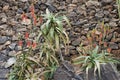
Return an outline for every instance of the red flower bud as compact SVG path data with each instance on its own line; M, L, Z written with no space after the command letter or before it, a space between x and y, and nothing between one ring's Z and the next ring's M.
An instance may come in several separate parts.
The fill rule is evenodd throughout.
M27 41L27 47L30 47L31 46L31 42L29 41Z
M110 53L112 49L111 48L107 48L107 52Z
M27 18L26 14L24 12L22 15L22 20L26 20Z
M27 31L25 34L25 39L28 39L29 37L29 33Z
M32 47L33 49L36 48L37 45L36 42L33 42Z
M20 40L18 43L19 46L22 46L23 44L24 43Z

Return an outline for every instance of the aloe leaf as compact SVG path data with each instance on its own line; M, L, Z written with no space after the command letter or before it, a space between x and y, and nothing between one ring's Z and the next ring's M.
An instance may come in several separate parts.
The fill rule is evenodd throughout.
M96 66L98 70L98 74L101 79L100 67L100 65L99 61L95 60L95 65L96 63L95 67Z
M61 21L57 20L56 21L56 22L61 32L63 29L63 27L61 26L63 26Z
M59 41L59 37L55 32L55 42L57 50L59 50L59 45L60 47Z
M71 27L70 23L67 17L64 15L63 18L67 23L67 24Z
M49 32L50 36L54 41L54 36L55 30L54 32L54 27L51 27L50 31Z

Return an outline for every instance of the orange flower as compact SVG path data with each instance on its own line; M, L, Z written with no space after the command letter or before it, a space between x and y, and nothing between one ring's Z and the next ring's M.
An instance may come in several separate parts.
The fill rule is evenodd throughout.
M37 45L35 41L34 43L33 41L32 48L35 49Z
M111 48L107 48L107 52L110 53L112 49Z
M18 43L19 46L22 46L23 44L24 43L20 40Z
M27 41L27 47L30 47L31 46L31 42L29 41Z
M32 18L33 17L34 19L35 16L35 12L33 3L30 8Z
M29 33L27 31L25 34L25 39L28 39L29 37Z

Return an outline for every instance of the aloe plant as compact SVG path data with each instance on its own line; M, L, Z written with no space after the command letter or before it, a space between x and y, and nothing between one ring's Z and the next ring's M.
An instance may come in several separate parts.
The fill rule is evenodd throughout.
M51 46L53 50L54 49L59 52L60 52L60 44L63 43L64 43L65 47L66 50L66 45L69 41L69 39L67 33L66 33L64 28L63 27L63 21L66 21L70 27L70 25L69 21L65 15L64 17L64 15L59 17L59 15L58 17L59 13L55 14L51 13L47 8L46 10L46 14L42 15L44 18L42 18L46 21L41 27L40 33L38 37L40 37L41 34L44 38L45 39L45 43L49 44L50 48Z
M95 68L94 69L94 76L96 72L97 71L98 71L99 77L100 78L101 78L101 74L100 65L102 64L111 63L115 63L119 62L111 58L110 54L105 51L102 51L100 54L98 50L100 48L97 46L92 50L89 49L87 50L81 46L82 47L78 47L78 51L80 52L80 56L76 57L78 58L73 59L73 63L77 65L78 64L82 64L82 67L84 71L85 69L87 76L88 74L89 69ZM79 51L83 50L82 51L82 52Z

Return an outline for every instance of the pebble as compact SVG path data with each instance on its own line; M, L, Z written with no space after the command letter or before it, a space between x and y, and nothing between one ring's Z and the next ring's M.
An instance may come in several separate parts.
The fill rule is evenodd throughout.
M5 43L8 39L6 36L0 36L0 45Z

